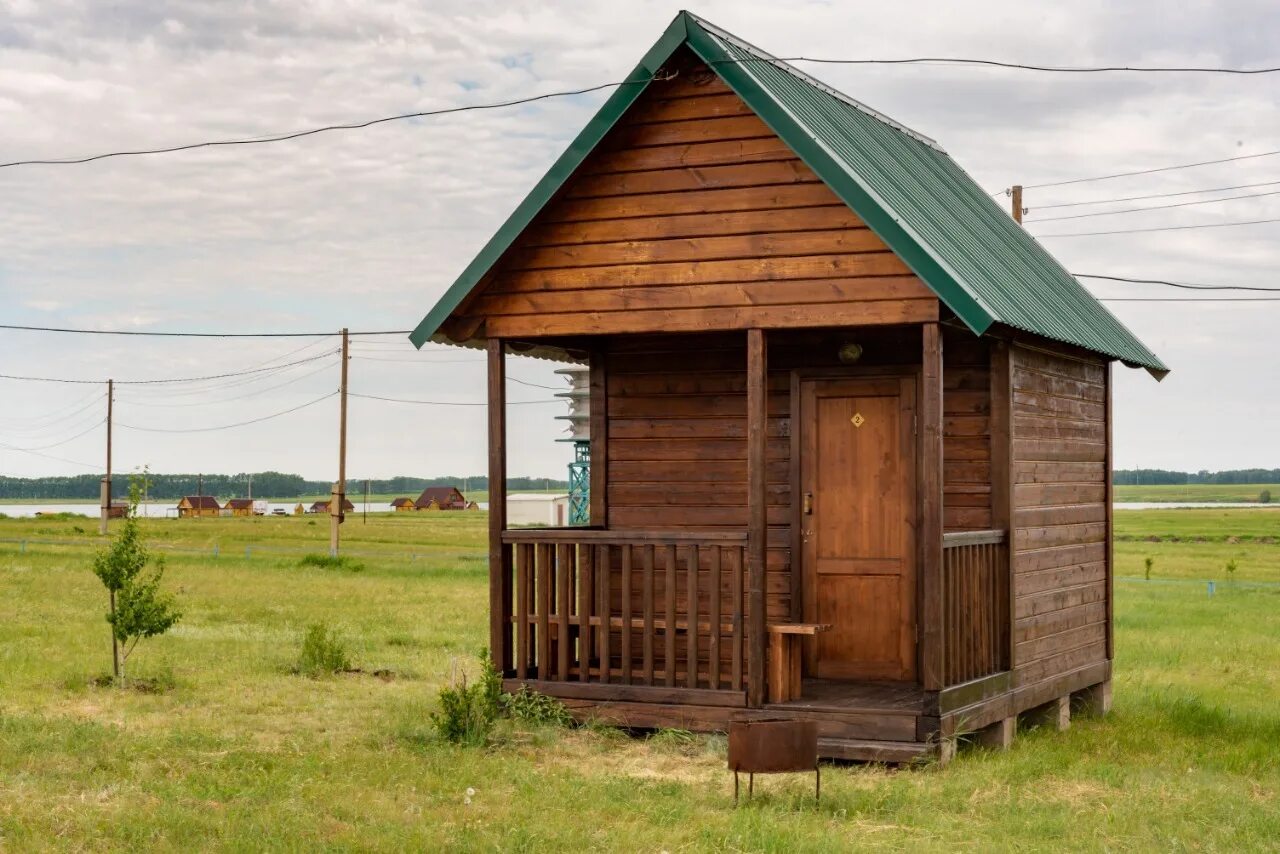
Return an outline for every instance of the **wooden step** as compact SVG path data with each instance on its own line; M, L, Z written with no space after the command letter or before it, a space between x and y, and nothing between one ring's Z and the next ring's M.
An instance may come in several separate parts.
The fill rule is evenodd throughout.
M819 756L824 759L837 759L895 764L905 764L925 760L937 755L937 745L933 743L835 738L819 738L818 743Z

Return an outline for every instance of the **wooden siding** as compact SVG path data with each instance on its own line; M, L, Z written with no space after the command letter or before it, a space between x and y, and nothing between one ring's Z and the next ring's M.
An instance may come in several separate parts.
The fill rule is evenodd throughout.
M936 320L939 304L930 290L719 79L690 67L673 80L654 83L495 267L474 296L456 312L451 329L477 330L483 317L483 334L500 337L627 332L658 332L908 323Z
M1011 349L1015 600L1014 636L1017 685L1028 686L1107 661L1107 426L1106 421L1107 365L1098 357L1016 345Z
M989 343L965 331L947 328L944 335L943 402L943 524L947 532L986 530L993 528L991 478L992 472L990 362Z

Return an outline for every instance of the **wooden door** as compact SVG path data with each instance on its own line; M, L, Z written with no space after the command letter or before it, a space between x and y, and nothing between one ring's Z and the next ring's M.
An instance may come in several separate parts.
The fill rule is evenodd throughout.
M803 607L806 621L831 624L833 628L807 642L804 663L808 675L823 678L914 681L916 677L915 496L915 381L907 377L801 380L800 387L800 515Z

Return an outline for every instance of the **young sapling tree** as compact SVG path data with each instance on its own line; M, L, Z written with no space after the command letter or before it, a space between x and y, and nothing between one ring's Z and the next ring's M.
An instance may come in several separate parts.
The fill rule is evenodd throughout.
M112 542L95 556L93 570L109 592L110 609L106 618L112 630L113 677L119 685L125 682L127 661L141 639L163 634L177 622L181 615L172 596L163 592L160 587L164 569L163 558L151 555L146 548L136 511L147 479L145 470L142 476L130 478L128 510L124 521Z

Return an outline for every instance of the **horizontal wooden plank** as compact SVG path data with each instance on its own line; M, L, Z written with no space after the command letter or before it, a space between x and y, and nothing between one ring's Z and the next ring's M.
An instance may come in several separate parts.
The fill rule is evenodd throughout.
M481 295L467 311L476 315L574 314L582 312L603 312L718 308L822 303L931 298L914 277L888 276L844 279L781 281L740 284L707 284L541 291L522 293L488 293Z
M1016 660L1029 663L1100 642L1105 642L1106 626L1104 621L1021 642L1016 644ZM1105 621L1105 605L1103 616Z
M1014 504L1015 508L1068 504L1101 503L1106 500L1106 486L1103 482L1087 483L1014 484Z
M596 152L580 169L580 174L586 175L677 167L701 167L735 163L756 162L794 158L796 153L779 138L772 137L686 144L675 144Z
M679 193L568 200L551 204L540 217L541 223L576 222L637 217L666 217L687 214L706 214L742 211L768 211L776 213L786 209L845 204L827 187L820 183L713 190Z
M706 460L694 466L682 461L636 461L610 460L609 471L610 482L663 482L674 481L692 483L746 482L746 462L737 460ZM771 460L766 463L767 480L771 483L789 483L789 463L785 460Z
M1016 508L1014 514L1014 523L1016 527L1039 527L1058 524L1071 524L1106 521L1106 505L1100 502L1089 504L1056 505Z
M567 185L562 200L645 194L806 183L819 181L819 177L799 159L692 168L680 167L579 177Z
M619 526L654 525L660 527L677 527L681 525L692 527L733 526L745 527L749 518L746 506L736 507L650 505L622 505L612 504L609 509L610 523ZM790 507L770 506L765 513L769 525L787 525L791 517Z
M691 419L669 418L654 418L650 419L612 419L609 425L610 441L616 438L683 438L744 439L746 435L746 418L703 418ZM767 438L784 438L790 436L790 420L783 418L771 418L766 420Z
M1106 475L1105 462L1020 462L1014 464L1014 477L1016 483L1105 482Z
M595 244L748 235L864 228L865 224L839 199L812 206L789 207L784 217L773 209L704 213L700 212L581 221L535 223L520 236L517 246L521 249L549 246Z
M699 118L653 124L616 127L601 144L605 150L667 144L703 142L758 137L774 137L773 133L763 121L754 115L743 115L708 118Z
M657 394L653 395L611 395L606 405L610 418L705 417L746 417L746 394ZM789 395L782 393L771 393L766 398L767 414L773 417L788 417L790 413Z
M953 437L990 437L990 418L986 415L963 414L959 415L947 414L944 396L944 409L943 430L944 440Z
M1015 435L1025 438L1056 439L1074 439L1095 442L1106 442L1106 426L1105 421L1076 420L1059 417L1030 416L1016 413L1013 419L1013 428Z
M1014 460L1022 462L1105 462L1107 446L1103 443L1094 443L1075 440L1058 440L1024 439L1014 438L1013 443Z
M1064 355L1059 355L1020 345L1015 345L1012 350L1014 369L1032 371L1100 385L1105 384L1106 374L1105 359L1100 356L1090 356L1087 361Z
M675 330L693 332L725 330L804 328L818 326L868 326L936 322L938 315L938 300L932 299L892 300L735 308L607 312L549 315L529 315L488 318L485 325L486 334L494 337L511 338L584 334L633 334Z
M1014 539L1014 547L1016 551L1053 547L1066 545L1104 542L1106 535L1106 523L1089 523L1087 524L1071 524L1029 528L1015 528Z
M558 528L521 528L509 529L502 532L503 542L546 542L569 543L639 544L644 545L672 542L685 543L703 543L729 545L745 543L746 534L745 529L738 531L690 531L677 529L661 530L655 527L639 530L621 531L579 527L562 527Z
M1105 420L1105 403L1055 396L1047 394L1039 394L1014 390L1013 396L1013 413L1015 417L1022 415L1053 417L1062 417L1067 419L1100 422Z
M754 115L752 111L741 98L729 90L693 93L683 93L673 96L647 93L631 107L619 122L619 126L630 127L645 123L693 119L720 116Z
M738 691L613 684L600 684L543 680L526 680L504 679L503 690L510 692L519 691L522 686L548 696L563 698L651 703L676 703L701 706L745 707L745 692Z
M908 276L910 272L902 261L887 250L806 256L766 257L708 261L691 264L687 262L668 262L505 272L495 277L487 292L491 294L554 290L579 290L591 288L619 288L651 286L759 282L773 282L787 280L845 279L869 276Z
M608 395L703 394L746 394L746 373L744 369L724 370L712 370L701 367L701 358L692 358L687 355L684 370L617 372L612 372L608 380ZM767 388L772 393L789 393L790 377L787 373L773 372L767 377ZM641 364L642 369L648 366Z
M967 437L949 436L943 435L943 451L944 459L957 460L989 461L991 457L990 441L988 437Z
M866 228L841 228L722 236L669 238L650 240L636 238L610 242L568 244L515 250L504 260L502 269L506 271L638 264L750 259L768 257L833 255L873 251L887 251L887 247L879 237ZM932 293L913 276L907 275L906 280L916 282L917 295Z
M944 503L943 514L944 528L950 531L958 531L990 527L993 517L989 507L977 507L948 505Z
M1106 661L1106 639L1021 665L1015 671L1015 681L1018 685L1031 684L1093 664Z
M1105 559L1105 549L1098 543L1086 543L1023 551L1015 556L1017 571L1033 572L1099 561Z
M1084 585L1105 583L1105 563L1099 561L1034 572L1021 572L1015 575L1015 596L1020 600L1057 590Z
M1039 593L1020 596L1016 598L1015 617L1019 619L1082 605L1105 601L1107 590L1104 577L1096 580L1064 588L1051 588Z
M667 504L675 506L689 505L698 506L747 506L747 490L745 482L741 484L715 483L651 483L614 482L609 484L607 492L609 506ZM772 505L790 506L790 485L783 483L775 483L766 486L766 501Z
M1060 634L1065 645L1078 635L1064 634L1076 629L1095 624L1106 623L1107 611L1105 601L1098 600L1027 616L1017 619L1015 637L1019 644Z
M674 441L663 439L625 439L611 436L609 443L609 457L611 461L665 461L746 460L745 439L705 439ZM787 439L773 439L767 441L767 457L775 459L785 459L789 456L790 444Z

